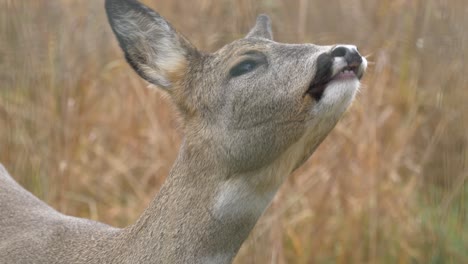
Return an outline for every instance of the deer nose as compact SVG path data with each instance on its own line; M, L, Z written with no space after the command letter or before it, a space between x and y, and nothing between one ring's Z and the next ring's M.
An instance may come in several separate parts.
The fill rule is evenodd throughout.
M343 57L345 60L349 67L353 67L358 68L362 64L363 60L356 47L357 46L347 45L338 45L332 50L331 55L333 57Z

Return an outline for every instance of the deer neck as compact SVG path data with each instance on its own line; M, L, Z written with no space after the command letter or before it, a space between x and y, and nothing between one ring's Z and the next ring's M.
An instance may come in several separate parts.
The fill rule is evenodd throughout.
M207 157L199 152L189 151L184 143L181 151L165 183L158 194L145 211L137 223L125 230L123 246L126 258L143 264L145 259L149 261L159 260L163 263L230 263L238 251L241 245L271 200L279 185L272 188L259 188L260 177L268 178L269 175L257 175L265 172L250 173L253 175L234 175L228 172L216 163L214 157ZM250 177L250 181L244 179Z

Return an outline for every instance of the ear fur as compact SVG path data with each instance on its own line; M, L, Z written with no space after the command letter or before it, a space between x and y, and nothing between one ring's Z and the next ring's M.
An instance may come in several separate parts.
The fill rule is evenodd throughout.
M149 82L163 88L171 88L189 64L190 55L197 52L195 48L182 36L176 32L170 24L166 20L153 10L135 0L106 0L105 6L109 21L128 62L139 75Z
M271 22L270 18L266 15L262 14L257 17L255 26L253 27L247 35L246 38L262 38L271 40L273 39L273 35L271 26Z

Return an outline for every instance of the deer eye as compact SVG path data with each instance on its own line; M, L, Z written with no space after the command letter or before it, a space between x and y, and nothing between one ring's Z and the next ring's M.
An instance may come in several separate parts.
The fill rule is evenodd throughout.
M254 60L249 59L244 61L243 61L238 64L235 66L230 70L230 74L232 77L236 77L247 73L252 71L253 70L258 66L258 62L257 62Z

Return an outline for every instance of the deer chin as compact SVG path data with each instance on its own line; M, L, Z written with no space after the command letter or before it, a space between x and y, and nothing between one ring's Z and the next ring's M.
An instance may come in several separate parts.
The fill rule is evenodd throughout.
M312 116L317 117L317 121L323 125L325 123L330 123L330 130L341 117L351 104L354 99L356 94L359 89L360 85L358 78L349 76L346 73L333 79L327 84L319 101L315 105L312 110ZM325 121L323 123L319 120Z

